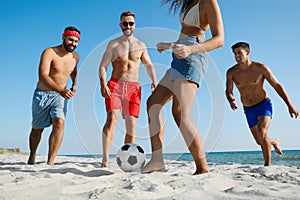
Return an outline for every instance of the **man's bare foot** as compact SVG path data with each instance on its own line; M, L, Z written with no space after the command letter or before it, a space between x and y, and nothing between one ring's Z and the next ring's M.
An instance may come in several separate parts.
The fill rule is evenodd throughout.
M35 155L30 155L28 159L28 160L27 164L32 165L36 164L35 163Z
M155 162L151 161L149 162L141 169L141 173L143 174L155 172L161 172L165 171L165 164L162 162Z
M108 166L108 162L102 162L101 164L101 168L107 168Z
M283 155L283 153L280 147L279 146L279 140L273 140L271 144L272 144L276 153L280 155Z
M207 168L198 168L200 169L196 169L195 173L192 175L197 175L207 173L209 172L209 169Z
M277 154L282 155L283 155L283 153L280 147L278 146L273 146Z

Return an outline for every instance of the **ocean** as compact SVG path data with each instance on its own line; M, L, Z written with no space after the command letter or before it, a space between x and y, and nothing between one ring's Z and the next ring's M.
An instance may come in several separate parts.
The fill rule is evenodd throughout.
M248 164L263 165L264 161L262 151L233 151L231 152L211 152L206 154L208 164L229 164L233 163L244 164ZM282 165L295 166L300 167L300 150L283 150L283 156L281 156L272 151L272 165ZM192 157L190 153L164 153L164 159L183 161L193 161ZM91 158L102 158L102 155L65 155L67 156ZM146 157L149 161L151 154L147 154ZM117 155L110 155L111 158L115 158Z

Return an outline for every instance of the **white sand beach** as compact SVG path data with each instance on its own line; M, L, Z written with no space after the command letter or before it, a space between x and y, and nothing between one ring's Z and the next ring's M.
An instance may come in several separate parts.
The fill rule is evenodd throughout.
M7 199L11 200L16 199L40 199L47 200L70 199L74 200L79 199L184 199L300 199L300 171L299 167L274 165L269 167L254 165L242 165L238 164L216 165L210 164L210 172L202 175L193 176L194 168L194 162L178 161L172 161L166 160L167 172L157 172L149 174L141 174L136 172L126 173L119 169L114 158L110 163L110 168L100 168L100 160L93 158L66 157L60 156L56 157L56 166L49 166L45 164L46 156L38 156L36 160L36 165L27 165L27 156L23 155L7 154L0 154L0 199Z

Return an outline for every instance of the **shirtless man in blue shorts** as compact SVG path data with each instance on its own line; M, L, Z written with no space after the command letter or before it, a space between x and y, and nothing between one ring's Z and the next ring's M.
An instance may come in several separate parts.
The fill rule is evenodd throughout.
M249 58L250 48L248 43L240 42L233 45L232 48L237 64L232 67L227 71L226 84L226 96L233 110L237 109L236 101L233 94L234 83L239 90L247 121L250 129L257 144L261 146L265 162L264 165L267 166L271 165L271 144L278 154L282 155L282 151L279 147L279 141L268 138L268 131L272 115L272 104L264 88L264 81L267 80L269 84L273 87L279 96L283 99L287 106L291 117L297 118L299 114L298 110L294 107L282 85L278 82L276 78L272 73L269 67L264 64L252 61Z
M32 104L32 128L29 139L30 151L30 155L28 160L28 164L35 164L35 157L37 148L40 142L42 133L45 128L52 125L52 131L49 140L49 148L47 164L50 165L54 165L54 159L60 147L64 133L64 121L67 110L67 101L73 96L76 91L77 65L79 61L79 55L74 51L77 46L80 39L80 31L74 27L69 26L66 27L62 36L63 44L53 47L45 49L41 56L39 67L39 79L37 85L37 87L34 92ZM72 84L71 89L66 89L68 77L71 76Z

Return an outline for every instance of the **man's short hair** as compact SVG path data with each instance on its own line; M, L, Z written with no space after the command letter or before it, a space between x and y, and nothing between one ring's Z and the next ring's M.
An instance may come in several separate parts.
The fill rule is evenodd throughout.
M232 47L232 51L234 51L234 49L242 47L240 48L242 48L246 50L250 50L250 45L246 42L239 42L237 43L233 45L232 45L231 49Z
M122 17L127 16L133 16L133 18L135 18L135 14L133 12L129 11L127 11L123 12L120 16L120 20L122 20Z

